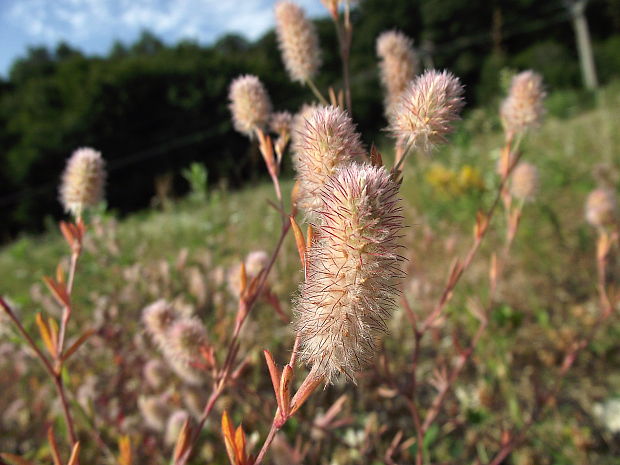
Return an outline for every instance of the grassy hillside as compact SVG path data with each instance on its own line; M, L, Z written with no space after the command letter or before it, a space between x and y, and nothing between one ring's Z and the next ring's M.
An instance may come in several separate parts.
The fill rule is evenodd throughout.
M616 84L601 92L594 107L561 119L551 116L523 145L524 158L540 169L540 194L524 207L523 218L488 329L449 402L446 415L428 445L437 462L461 456L483 460L494 450L492 438L503 424L524 424L538 387L548 385L570 338L590 325L597 310L595 254L596 232L584 222L583 205L588 192L600 182L620 186L620 87ZM103 349L108 338L136 345L135 366L144 361L144 342L136 342L141 333L139 320L141 308L159 298L174 299L202 316L214 337L227 334L233 318L235 267L251 250L272 250L281 228L278 213L267 202L274 197L271 185L260 184L235 192L213 190L205 203L189 199L165 202L164 206L117 221L107 214L94 218L76 282L75 298L78 310L73 324L95 325L100 331L91 351L77 358L70 385L78 394L87 383L101 384L100 379L90 380L86 367L95 363L102 379L115 373L111 360L125 352ZM490 204L498 182L495 168L502 141L496 118L489 111L475 110L462 122L451 144L431 157L419 155L409 158L401 192L405 207L407 276L402 290L416 313L423 315L437 299L451 261L470 247L475 211ZM513 464L612 464L620 451L615 437L598 413L603 403L620 395L620 376L609 368L620 364L620 324L616 314L591 347L584 352L564 385L558 404L535 427L530 441L511 459ZM322 443L324 454L335 463L363 463L355 438L368 429L381 443L373 457L377 464L397 429L405 430L405 438L413 437L411 421L403 406L394 399L377 370L362 378L357 389L341 383L313 396L303 419L286 426L289 441L342 393L349 397L344 412L354 418ZM52 273L67 248L56 230L38 237L25 236L0 250L0 293L14 301L30 328L37 310L59 314L40 282L43 275ZM428 384L436 354L446 352L447 361L453 342L449 334L471 335L477 324L467 310L476 299L484 301L488 292L487 277L491 253L502 248L505 219L501 213L496 216L488 239L450 305L443 337L425 342L420 368L425 375L421 399L431 399L434 391ZM243 346L251 362L243 381L271 400L269 380L265 377L259 349L270 348L281 362L292 342L292 329L278 319L268 304L262 302L244 333ZM302 276L292 236L288 238L269 283L287 315L291 313L291 298ZM41 381L35 362L26 355L18 384L0 375L1 411L10 408L19 391L24 398L34 394ZM405 366L413 343L403 310L389 323L390 333L385 342L386 364ZM249 431L263 431L269 414L258 396L243 395L228 395L222 405L233 409ZM11 450L34 433L29 425L47 412L30 412L0 425L16 432L9 439L0 434L0 450ZM224 462L222 444L215 426L205 434L202 458ZM136 409L134 390L120 410L140 422ZM176 382L171 402L181 405L189 390ZM146 444L153 433L143 432L132 435L135 444ZM378 143L389 160L389 141ZM292 180L283 184L286 199L290 195ZM104 439L114 442L114 433L106 429ZM612 260L612 272L620 276L616 260ZM416 446L400 451L405 458ZM140 379L140 370L129 377Z

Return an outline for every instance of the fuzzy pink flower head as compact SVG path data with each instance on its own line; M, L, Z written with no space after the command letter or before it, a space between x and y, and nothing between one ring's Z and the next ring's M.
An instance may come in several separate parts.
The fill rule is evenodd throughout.
M519 134L536 127L540 125L545 112L543 102L546 95L543 85L542 78L538 73L529 70L520 73L513 77L509 94L506 99L502 102L500 109L500 116L506 133L514 135Z
M612 226L618 222L618 205L615 193L611 189L605 188L597 188L590 193L587 198L585 208L585 216L588 223L597 228L602 229Z
M164 364L161 360L155 359L151 359L144 365L143 370L143 378L149 386L155 389L161 388L165 383L169 372Z
M142 321L147 331L158 345L161 345L167 338L167 333L173 324L179 317L178 311L169 303L165 299L160 299L144 308L142 312Z
M262 250L255 250L248 254L245 261L246 273L250 276L254 277L258 276L261 271L268 265L269 261L269 255L266 251Z
M85 207L94 206L103 200L106 175L105 168L105 163L100 153L91 148L80 148L75 151L69 159L62 177L60 192L60 199L66 211L77 217L81 216L82 212Z
M270 131L278 135L286 134L290 134L292 123L293 125L293 115L289 112L284 111L280 112L276 112L271 115L269 125Z
M321 205L316 240L307 253L306 279L301 287L295 310L295 327L301 339L301 359L310 365L315 374L332 381L341 374L351 379L377 356L377 340L386 329L385 320L391 315L398 292L398 284L402 277L399 239L403 224L398 196L398 186L385 169L363 164L351 163L341 168L327 180L320 192Z
M511 194L516 198L520 200L529 201L533 200L537 193L539 186L539 176L538 169L530 163L525 162L521 162L514 168L510 189Z
M463 87L458 78L446 71L429 70L412 81L401 95L393 111L389 114L390 124L389 129L396 138L403 144L429 152L437 145L446 141L446 136L453 131L453 122L461 118L459 114L464 105L463 94Z
M178 321L174 322L168 333L168 338L166 344L166 351L173 357L184 363L188 364L193 360L200 358L200 349L206 346L208 341L206 330L201 321L194 317L177 320Z
M168 415L169 415L169 408L166 399L162 396L152 396L142 395L138 397L137 404L145 424L150 429L160 432L164 431Z
M321 64L321 60L317 34L313 23L306 17L303 9L291 1L281 1L275 6L276 30L279 46L285 66L292 80L297 82L304 83L312 78L317 72Z
M294 142L293 150L295 154L293 160L299 184L299 189L297 203L300 208L304 210L309 219L313 218L316 211L321 205L319 193L329 176L333 175L338 168L352 161L362 161L366 153L354 124L348 113L338 107L330 106L328 107L319 107L309 115L303 127Z
M386 31L378 37L376 46L378 55L380 59L379 65L381 81L386 92L386 96L385 103L387 116L392 111L400 96L406 88L408 83L414 78L418 71L419 67L419 59L413 48L413 41L403 33L398 31Z
M269 121L272 106L269 96L263 84L256 76L250 75L244 75L236 78L231 84L229 91L229 108L232 114L234 128L239 132L252 138L256 130L265 128Z

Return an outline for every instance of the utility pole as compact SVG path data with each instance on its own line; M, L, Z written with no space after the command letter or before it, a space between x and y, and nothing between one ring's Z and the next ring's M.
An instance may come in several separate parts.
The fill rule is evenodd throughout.
M593 57L592 46L587 21L585 15L585 10L589 0L565 0L565 4L570 13L575 33L583 81L585 86L589 90L596 90L598 86L598 82L595 65Z

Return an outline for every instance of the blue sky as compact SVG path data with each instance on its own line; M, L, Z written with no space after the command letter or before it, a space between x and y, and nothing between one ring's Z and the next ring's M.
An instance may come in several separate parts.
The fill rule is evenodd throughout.
M11 63L15 58L24 54L30 45L55 45L60 39L90 54L105 54L115 39L127 42L135 40L142 30L147 28L167 42L172 43L185 38L195 39L202 43L208 43L225 32L238 32L252 40L273 25L273 6L276 0L0 0L0 74L6 76ZM324 10L320 0L296 0L311 16L324 15Z

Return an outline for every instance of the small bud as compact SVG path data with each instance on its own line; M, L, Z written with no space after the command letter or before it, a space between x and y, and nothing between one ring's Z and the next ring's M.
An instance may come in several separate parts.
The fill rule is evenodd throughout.
M525 201L533 200L538 190L539 184L539 174L537 168L533 165L526 162L521 162L514 170L512 176L512 181L510 189L511 194L517 199Z
M290 112L285 111L281 112L276 112L271 115L269 126L271 132L278 135L286 134L290 134L292 124L293 120L293 116Z
M80 217L85 207L94 206L103 200L105 179L106 177L104 161L100 153L90 148L82 148L75 150L69 159L62 177L62 181L60 189L60 199L66 211L69 212L76 217Z
M312 366L312 371L317 378L333 381L341 372L350 379L376 357L378 336L386 328L385 319L389 317L395 304L398 282L403 276L400 265L402 258L398 253L400 232L403 226L397 186L386 169L350 163L328 179L320 191L319 229L312 246L307 252L307 277L301 288L297 302L295 327L301 339L300 358Z
M460 118L459 114L464 104L462 96L463 88L458 78L446 71L441 72L430 70L421 75L411 82L399 98L398 102L389 116L390 122L389 131L402 143L429 152L437 145L446 141L446 136L453 131L452 123Z
M271 111L271 104L269 96L261 81L256 76L250 75L245 75L237 78L231 83L229 91L229 108L232 114L234 127L239 132L252 138L256 129L263 129L268 123Z
M303 9L291 1L281 1L275 6L276 30L279 46L285 66L292 80L297 82L304 83L310 79L316 74L321 63L320 52L318 44L318 37L313 23L306 17Z
M585 216L588 223L597 228L603 228L614 225L618 218L618 206L615 194L612 190L605 188L597 188L588 195L585 207Z
M546 95L542 82L542 77L538 74L532 71L524 71L513 77L508 97L502 103L500 109L500 116L506 133L514 135L539 126L544 113L543 101Z

